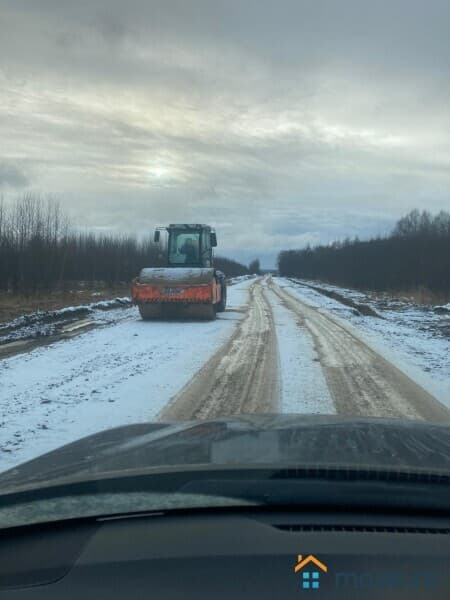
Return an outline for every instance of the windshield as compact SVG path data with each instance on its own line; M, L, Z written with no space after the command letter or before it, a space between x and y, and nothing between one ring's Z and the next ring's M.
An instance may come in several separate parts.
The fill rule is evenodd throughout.
M172 231L170 232L169 263L174 265L191 264L198 264L200 257L200 246L201 234L196 232Z
M446 478L450 473L450 251L450 2L443 0L314 0L149 0L70 2L51 0L0 2L0 511L26 490L27 508L45 490L91 478L103 479L194 470L255 468L296 469L301 476L337 477L341 471L411 473ZM32 519L48 518L55 498L47 498ZM204 502L206 487L180 497L181 501ZM170 494L183 493L175 485L164 488L164 506L170 505ZM163 496L144 494L141 499L156 509ZM211 486L213 498L223 498L223 485ZM121 489L121 511L126 505L126 489ZM69 515L72 503L66 501L62 514Z

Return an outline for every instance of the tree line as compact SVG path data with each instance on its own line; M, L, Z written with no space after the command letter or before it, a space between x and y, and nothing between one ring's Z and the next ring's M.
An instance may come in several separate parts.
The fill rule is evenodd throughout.
M234 260L227 258L219 256L214 256L214 264L215 268L222 271L228 277L234 277L246 275L249 273L249 269L244 265Z
M248 269L250 274L254 274L259 275L261 271L260 262L260 260L258 259L254 259L254 260L250 262Z
M33 194L26 194L11 205L7 205L0 200L0 291L29 294L42 290L62 289L75 282L82 282L92 286L101 282L110 286L130 281L143 267L164 266L165 260L160 249L151 238L140 240L130 235L99 235L87 232L76 232L59 203L52 200L45 200ZM248 273L248 268L235 261L219 257L215 265L231 277Z
M350 287L380 291L398 291L425 288L433 292L450 294L450 213L443 211L434 216L428 211L413 210L398 221L390 234L383 237L378 237L363 241L358 239L338 241L328 245L308 246L303 249L283 251L278 255L278 267L280 275L284 276L318 280Z

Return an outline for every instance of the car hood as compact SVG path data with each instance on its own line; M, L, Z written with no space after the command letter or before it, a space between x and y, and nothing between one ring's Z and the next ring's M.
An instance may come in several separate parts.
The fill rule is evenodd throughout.
M391 470L450 474L450 426L413 421L309 415L278 415L266 414L225 418L207 421L134 424L107 430L84 438L0 474L0 493L7 493L13 489L28 489L65 481L102 477L110 473L122 473L154 470L159 471L199 467L205 468L253 466L292 467L361 468L369 470Z

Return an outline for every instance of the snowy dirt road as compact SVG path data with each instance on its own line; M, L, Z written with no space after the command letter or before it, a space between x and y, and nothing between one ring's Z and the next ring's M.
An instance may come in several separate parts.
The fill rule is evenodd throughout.
M280 284L273 283L270 287L273 292L299 322L305 326L313 340L328 387L338 414L359 415L378 417L398 417L429 420L439 422L450 422L450 411L419 385L367 344L350 325L339 321L328 314L292 295Z
M416 418L450 422L450 411L365 342L352 328L290 293L281 280L247 280L230 287L228 310L212 322L184 321L142 321L134 308L111 313L110 322L79 336L0 361L0 471L86 435L118 425L154 420L203 419L252 412L293 412Z
M232 414L259 412L288 412L321 413L393 418L398 417L436 421L450 421L450 411L439 403L435 398L365 343L350 326L346 326L288 293L279 282L256 282L251 291L251 297L246 317L239 325L229 343L220 349L159 415L162 420L210 418Z

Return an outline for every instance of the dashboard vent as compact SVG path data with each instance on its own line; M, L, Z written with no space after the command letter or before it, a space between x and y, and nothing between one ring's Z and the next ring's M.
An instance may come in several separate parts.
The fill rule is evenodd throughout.
M293 525L280 524L273 526L280 530L290 532L339 532L384 533L413 534L436 534L445 535L450 533L450 528L415 527L403 526L382 526L378 525L374 526L358 525L301 525L297 524Z

